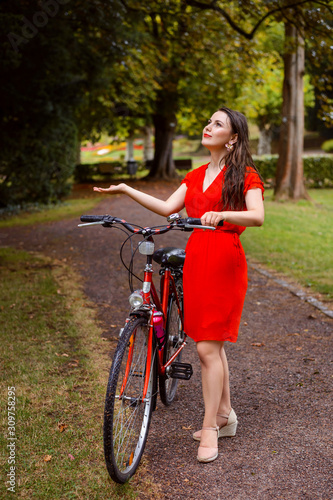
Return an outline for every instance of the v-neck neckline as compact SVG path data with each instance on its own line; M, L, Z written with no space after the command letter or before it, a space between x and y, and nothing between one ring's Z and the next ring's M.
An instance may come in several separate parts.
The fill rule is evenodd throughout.
M205 167L202 183L202 192L203 194L206 193L209 188L214 184L216 180L224 170L225 166L223 167L213 180L204 191L203 187L204 189L204 183L207 169L208 169L209 164L207 164L206 169Z

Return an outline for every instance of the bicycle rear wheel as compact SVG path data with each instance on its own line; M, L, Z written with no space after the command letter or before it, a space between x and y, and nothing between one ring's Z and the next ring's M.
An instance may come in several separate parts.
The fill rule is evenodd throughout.
M173 293L170 297L168 306L167 315L165 342L163 357L163 363L165 364L176 351L184 341L184 334L181 321L178 310L178 306L176 298ZM167 406L171 404L175 397L178 383L178 379L169 377L166 375L159 377L159 385L160 397L163 404ZM182 281L178 280L176 283L177 294L179 299L180 308L183 315L183 290ZM177 357L177 362L181 362L182 356L182 350Z
M107 468L112 479L119 483L125 483L135 472L140 462L146 443L152 412L155 405L157 393L157 361L154 341L150 355L151 359L147 393L143 401L144 384L146 379L148 348L148 339L149 327L146 317L135 317L126 324L116 350L110 372L105 402L104 423L104 451Z

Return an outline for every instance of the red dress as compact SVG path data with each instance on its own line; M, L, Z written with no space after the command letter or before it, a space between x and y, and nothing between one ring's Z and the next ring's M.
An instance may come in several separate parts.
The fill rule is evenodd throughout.
M238 236L244 231L244 227L225 222L223 226L214 230L195 229L187 242L183 277L184 297L185 332L196 342L203 340L212 340L236 342L247 286L247 266L244 251ZM187 174L183 181L188 186L185 198L185 206L188 216L198 218L208 211L222 211L221 195L224 178L224 170L221 171L209 187L203 193L203 184L206 170L209 165L203 165ZM259 188L264 191L263 183L255 170L249 167L245 177L244 194L250 189Z

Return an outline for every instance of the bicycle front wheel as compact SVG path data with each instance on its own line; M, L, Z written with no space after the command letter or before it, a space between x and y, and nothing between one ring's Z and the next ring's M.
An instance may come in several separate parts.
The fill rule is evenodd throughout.
M178 306L176 298L173 293L170 297L168 306L166 327L165 344L163 356L164 365L178 349L184 340L184 332L182 328L182 325L178 310ZM178 379L168 377L167 375L159 376L159 385L160 397L163 404L167 406L171 404L175 397L178 383ZM176 285L177 293L179 301L181 313L183 314L183 291L182 280L177 280ZM181 363L182 355L182 350L178 356L176 361Z
M110 372L105 402L104 425L104 451L107 468L112 479L119 483L125 483L135 472L140 462L146 442L153 408L156 400L157 386L157 359L153 341L150 349L148 349L148 341L149 325L147 319L142 317L135 317L126 324L116 350ZM146 394L143 399L145 382L147 386ZM151 352L148 360L148 351Z

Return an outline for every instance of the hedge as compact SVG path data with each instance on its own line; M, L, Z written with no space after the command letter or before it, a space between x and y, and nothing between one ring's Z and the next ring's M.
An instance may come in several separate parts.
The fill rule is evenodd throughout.
M315 156L304 156L304 174L306 185L309 187L321 188L319 187L333 187L333 155L317 155ZM265 155L263 156L254 156L254 161L265 182L272 186L274 185L276 169L277 165L278 155ZM75 175L75 182L89 182L97 175L101 176L112 177L111 173L104 173L100 171L99 164L82 164L76 166ZM125 162L110 162L110 167L114 167L114 175L119 177L123 174L127 173ZM144 162L137 162L139 171L145 168Z
M317 155L313 156L303 156L304 166L304 174L305 182L308 187L313 187L317 188L324 187L333 187L333 155ZM278 159L278 155L265 155L263 156L254 156L254 161L259 171L266 183L274 186L275 175Z

